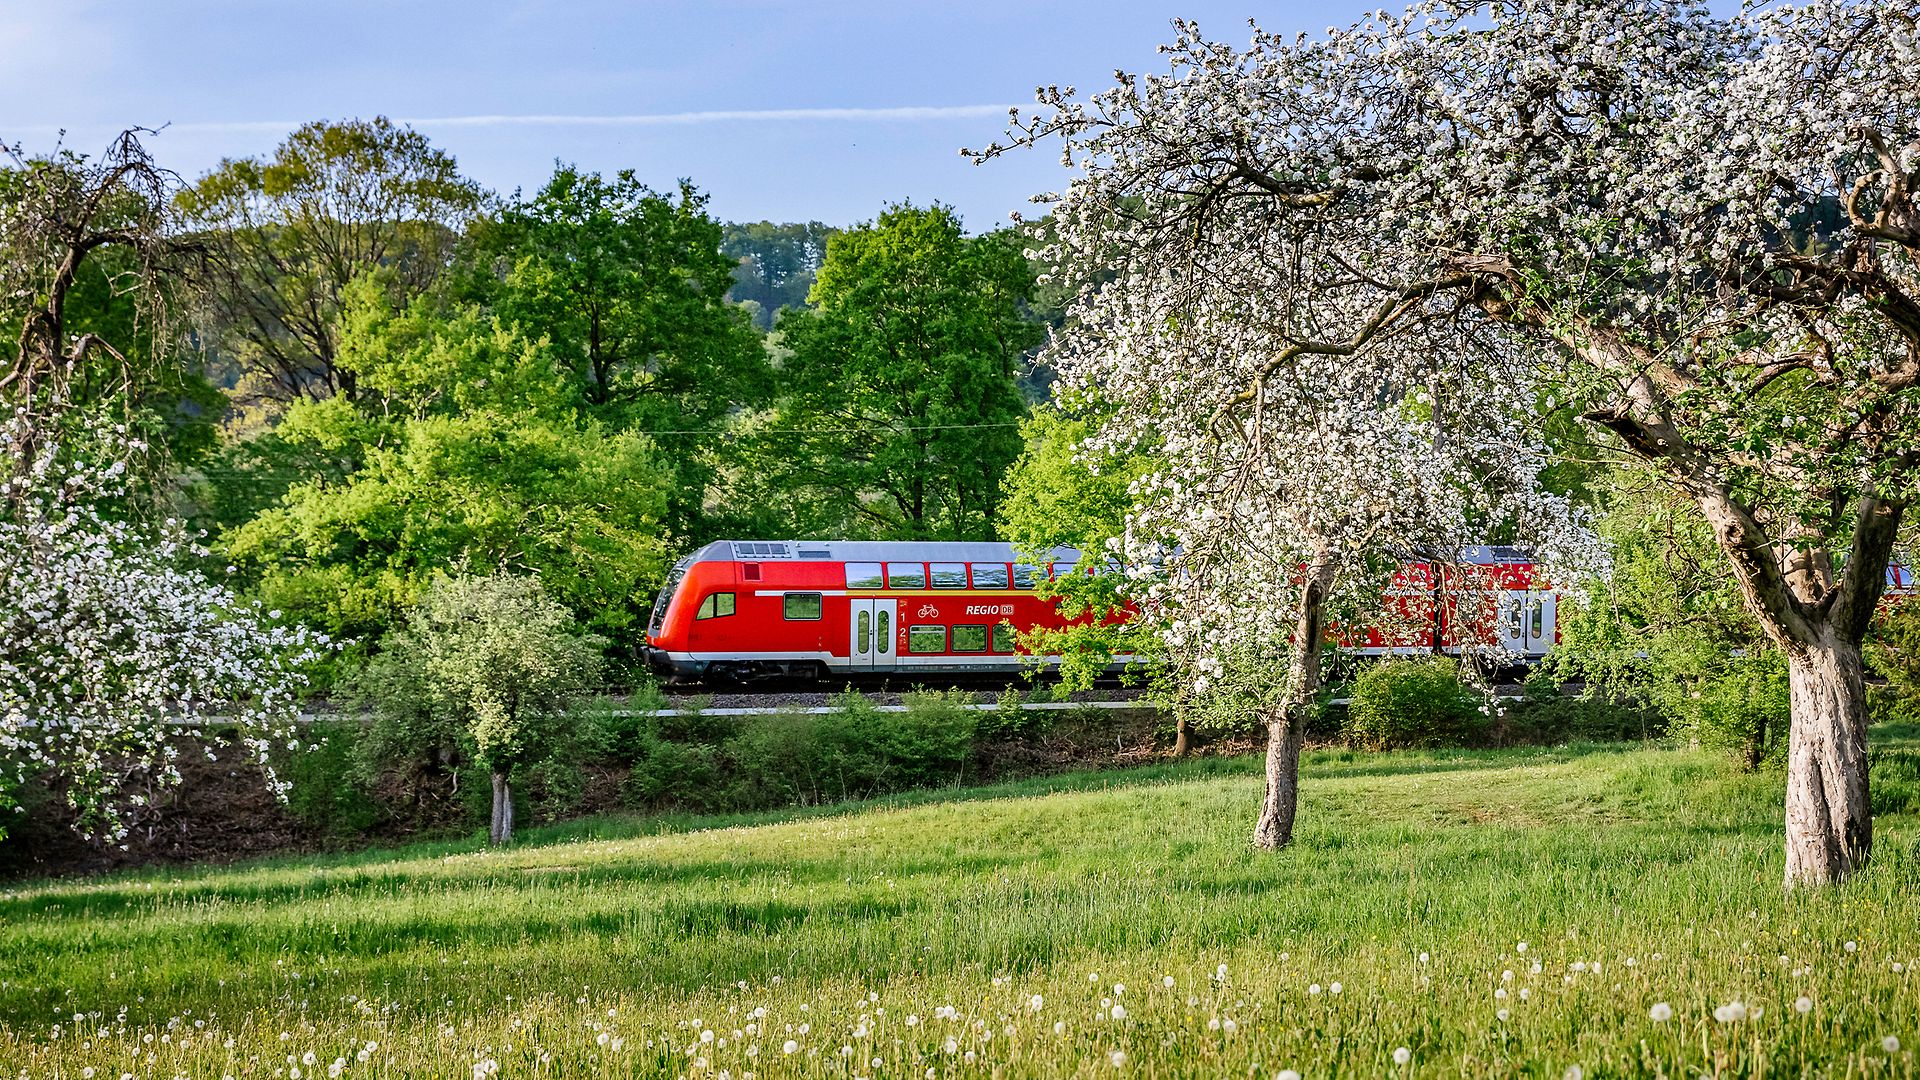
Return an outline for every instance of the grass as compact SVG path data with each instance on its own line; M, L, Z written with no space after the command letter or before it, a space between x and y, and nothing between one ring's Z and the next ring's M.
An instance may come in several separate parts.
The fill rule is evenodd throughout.
M1706 754L1622 745L1545 750L1308 755L1299 841L1281 855L1252 854L1244 843L1261 784L1257 760L1206 760L782 814L723 819L598 820L537 832L506 852L456 844L22 887L0 894L0 1077L309 1077L337 1075L800 1076L1332 1075L1531 1076L1914 1075L1920 1016L1920 776L1898 746L1876 767L1877 845L1872 868L1845 888L1783 896L1778 776L1738 774ZM1875 738L1912 748L1920 734L1904 728Z

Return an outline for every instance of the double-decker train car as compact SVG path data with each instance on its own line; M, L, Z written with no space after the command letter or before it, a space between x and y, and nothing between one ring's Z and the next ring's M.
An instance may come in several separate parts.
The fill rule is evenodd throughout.
M1540 660L1559 640L1557 616L1559 594L1525 550L1509 546L1486 545L1464 548L1453 564L1409 563L1395 573L1383 591L1379 619L1347 637L1342 646L1362 655L1458 654L1477 650L1525 662Z
M1005 543L810 541L715 541L677 562L654 605L648 627L646 659L654 671L686 678L744 679L765 676L840 677L886 673L1014 673L1027 662L1016 647L1016 631L1065 625L1052 602L1036 594L1034 585L1052 575L1072 572L1080 552L1066 547L1054 550L1047 565L1027 564Z
M1055 548L1046 564L1027 564L1008 543L817 541L716 541L677 562L651 611L645 653L650 668L681 678L744 679L767 676L830 678L883 674L1015 673L1033 661L1017 647L1018 632L1067 625L1051 601L1036 593L1037 583L1074 571L1079 551ZM1521 663L1540 660L1559 639L1558 592L1523 549L1499 546L1467 547L1452 564L1410 563L1398 570L1383 593L1376 618L1331 633L1343 649L1365 655L1482 653ZM1897 565L1888 571L1888 601L1915 594L1912 571Z

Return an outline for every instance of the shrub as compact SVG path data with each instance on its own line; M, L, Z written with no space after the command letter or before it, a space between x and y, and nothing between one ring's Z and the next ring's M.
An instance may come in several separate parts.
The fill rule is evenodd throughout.
M980 713L972 708L974 695L957 691L916 691L902 695L903 713L873 713L865 734L888 764L882 779L887 790L960 783L971 752Z
M1870 687L1870 709L1875 722L1920 722L1920 600L1902 597L1884 605L1867 644L1867 659L1872 671L1886 680L1885 687Z
M1786 660L1778 651L1768 650L1754 655L1732 658L1677 687L1680 692L1661 695L1671 717L1670 734L1702 746L1731 751L1741 756L1749 768L1785 750L1789 728L1790 696Z
M576 756L582 693L600 677L602 639L576 633L571 614L548 595L538 579L497 574L436 580L410 614L407 628L389 635L384 650L363 671L353 695L372 710L367 747L374 760L418 761L422 752L455 743L464 758L487 766L493 794L491 837L496 844L511 840L514 773L537 763Z
M1373 749L1457 745L1469 740L1484 728L1483 700L1460 681L1457 663L1444 657L1419 659L1390 659L1366 668L1355 678L1343 734L1353 741Z
M276 771L293 785L288 794L287 808L291 816L328 838L344 839L359 836L385 823L389 814L379 801L356 758L360 734L358 725L345 721L318 721L302 733L302 749L274 754Z
M1657 714L1635 702L1620 702L1593 688L1581 694L1565 694L1558 679L1552 673L1536 671L1527 679L1521 701L1506 703L1498 729L1502 741L1560 742L1570 740L1611 741L1641 740L1662 735L1666 727Z

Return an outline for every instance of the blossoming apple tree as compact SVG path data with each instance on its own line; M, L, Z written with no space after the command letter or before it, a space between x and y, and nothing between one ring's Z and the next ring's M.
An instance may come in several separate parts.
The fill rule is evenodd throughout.
M9 793L33 776L46 777L73 807L79 831L95 839L125 841L131 807L147 797L137 789L179 784L182 741L210 723L232 726L277 793L286 790L268 760L270 742L290 741L303 667L325 643L302 630L273 625L277 613L259 611L195 568L208 557L175 520L153 521L130 481L145 449L110 413L75 406L74 383L94 371L97 354L121 359L110 341L66 332L66 297L88 253L115 245L134 249L141 274L156 274L165 244L165 179L128 135L98 162L16 160L0 185L0 275L6 307L0 321L20 327L16 347L0 371L0 691L0 807L12 805ZM96 402L114 398L91 388Z
M1594 424L1699 507L1754 613L1789 657L1792 690L1785 875L1788 886L1839 881L1864 862L1871 847L1861 646L1920 467L1920 208L1920 39L1912 6L1899 0L1818 0L1798 6L1758 4L1727 20L1683 0L1432 0L1308 38L1254 32L1247 48L1223 46L1180 22L1164 74L1126 76L1090 100L1047 87L1039 115L1015 120L1006 147L1058 140L1079 175L1054 206L1065 254L1092 263L1115 252L1138 269L1113 287L1185 297L1181 327L1252 323L1261 314L1300 308L1346 312L1344 323L1284 323L1260 352L1225 351L1187 379L1217 384L1203 411L1262 399L1264 386L1320 357L1364 358L1396 338L1419 343L1439 312L1507 347L1460 357L1466 363L1533 355L1556 403ZM1163 375L1146 357L1116 358L1110 379L1122 385ZM1099 289L1081 294L1091 335L1121 328L1098 320Z

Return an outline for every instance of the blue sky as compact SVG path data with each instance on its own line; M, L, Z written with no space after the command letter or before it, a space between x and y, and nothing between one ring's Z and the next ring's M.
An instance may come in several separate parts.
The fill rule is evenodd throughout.
M958 3L719 0L709 3L434 2L323 0L0 0L0 138L44 151L65 127L69 146L92 152L124 125L174 125L149 143L162 162L191 179L226 157L265 154L298 121L383 114L406 119L457 156L465 173L500 192L540 184L559 158L599 171L630 167L656 187L690 176L726 220L820 220L839 225L870 218L889 200L955 204L973 229L991 228L1034 193L1064 182L1054 154L1030 152L978 168L959 158L957 147L987 143L1003 129L1004 105L1028 103L1038 83L1104 87L1115 69L1153 69L1174 14L1197 18L1212 35L1242 43L1250 15L1272 30L1317 29L1352 18L1371 5L1267 0L1126 0L1105 4L970 0ZM665 115L717 112L754 115L660 120ZM908 115L869 110L942 109Z

